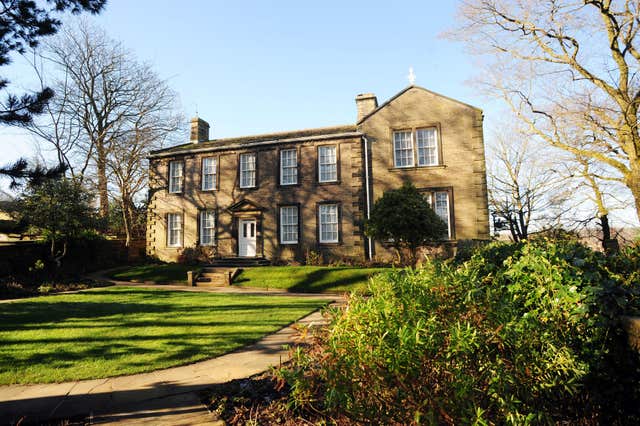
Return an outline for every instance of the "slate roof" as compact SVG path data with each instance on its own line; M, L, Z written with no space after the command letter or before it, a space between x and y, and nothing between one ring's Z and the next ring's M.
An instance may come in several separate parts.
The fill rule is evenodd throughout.
M481 112L479 108L415 85L410 85L380 105L375 109L363 117L355 124L299 130L228 138L215 139L198 143L188 143L150 152L149 158L157 158L189 153L221 151L239 149L257 146L318 140L333 139L344 137L356 137L364 135L357 128L360 124L387 106L410 89L418 89L454 102Z
M169 156L175 154L195 152L220 151L224 150L239 149L258 145L267 145L291 142L296 142L308 140L314 140L331 139L341 137L356 137L362 135L357 129L356 124L308 129L237 137L216 139L198 143L190 143L178 145L160 150L150 152L150 158Z

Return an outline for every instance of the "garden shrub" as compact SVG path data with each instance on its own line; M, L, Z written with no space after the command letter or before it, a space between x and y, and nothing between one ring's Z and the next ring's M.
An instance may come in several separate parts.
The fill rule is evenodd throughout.
M322 266L324 263L322 255L318 252L313 250L307 250L305 256L305 265L312 266Z
M640 422L640 366L638 355L628 349L618 318L624 314L637 314L640 303L637 272L625 269L637 264L637 255L621 254L625 258L609 259L573 241L555 242L541 240L517 245L495 243L479 249L468 262L459 265L431 261L418 270L400 270L376 276L370 284L371 297L352 296L346 308L335 313L325 343L325 351L313 361L298 353L294 365L285 374L294 388L310 402L310 390L324 396L324 410L345 413L355 421L390 424L545 424L553 423L618 424ZM305 372L311 366L319 380L311 381Z
M189 247L185 247L179 255L178 259L178 263L188 265L194 265L210 263L216 254L215 247L203 246L197 246Z
M455 248L455 254L454 258L455 262L460 263L470 260L473 254L477 251L482 247L490 243L484 240L463 239L457 241Z

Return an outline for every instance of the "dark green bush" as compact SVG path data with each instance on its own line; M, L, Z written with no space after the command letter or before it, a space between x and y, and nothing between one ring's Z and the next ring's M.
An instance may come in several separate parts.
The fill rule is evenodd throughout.
M640 422L640 366L638 355L629 350L619 323L620 314L638 314L639 301L638 280L629 280L625 268L637 264L637 258L625 253L621 259L608 259L575 242L552 242L541 240L518 245L492 244L479 250L469 261L458 266L433 262L418 270L399 271L378 276L371 284L371 297L352 296L347 308L334 314L324 353L316 364L323 388L325 409L340 411L359 421L390 424L544 424L561 422L589 424L624 424ZM298 390L303 388L304 372L296 371L294 366L289 377Z
M7 282L16 281L26 285L36 285L53 280L63 280L80 276L89 272L118 266L127 261L127 251L121 241L105 239L102 235L92 232L84 232L80 235L68 241L68 254L62 258L60 268L50 259L50 243L45 240L22 244L0 247L0 279ZM35 266L42 263L42 267Z
M478 250L487 245L491 243L485 240L463 239L456 242L455 250L455 254L454 261L457 263L462 263L467 261L471 259L472 255L476 253Z
M185 247L179 255L178 259L178 263L188 265L194 265L210 263L213 258L215 257L216 253L215 247L203 246L198 245L191 247Z

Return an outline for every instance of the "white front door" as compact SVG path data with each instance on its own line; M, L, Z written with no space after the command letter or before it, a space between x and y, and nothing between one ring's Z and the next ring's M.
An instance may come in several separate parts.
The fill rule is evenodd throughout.
M240 219L239 222L238 255L241 257L256 257L256 220L252 219Z

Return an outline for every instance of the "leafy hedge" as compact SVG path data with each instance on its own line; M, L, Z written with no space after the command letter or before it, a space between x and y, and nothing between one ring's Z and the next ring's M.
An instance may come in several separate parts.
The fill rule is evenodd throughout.
M44 281L78 276L88 272L118 266L127 261L127 250L122 240L108 240L98 234L92 233L86 233L81 236L73 239L69 243L67 255L62 259L60 269L51 261L50 246L47 241L37 241L20 244L0 246L0 280L16 281L26 284L38 284Z
M626 337L619 325L620 315L640 313L640 252L637 248L608 259L577 243L538 241L518 245L492 244L481 249L468 261L460 265L432 262L417 270L398 271L380 275L372 281L370 298L354 295L345 309L335 311L323 354L313 356L298 350L293 366L282 374L291 382L293 405L320 404L329 416L333 412L345 413L355 421L391 424L542 424L561 422L592 424L639 423L640 417L640 358L627 347Z

